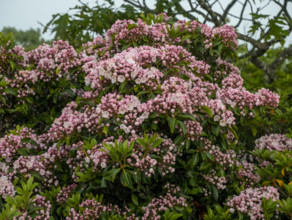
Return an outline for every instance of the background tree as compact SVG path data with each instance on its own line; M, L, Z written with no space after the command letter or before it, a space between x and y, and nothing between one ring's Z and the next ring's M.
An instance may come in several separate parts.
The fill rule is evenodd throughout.
M27 50L35 49L38 46L44 42L44 40L41 36L41 31L39 28L37 29L30 28L29 30L24 30L26 31L16 29L15 27L4 27L1 32L2 32L5 34L12 33L15 39L15 41L16 43L21 45Z
M58 13L53 15L52 19L44 27L43 33L50 31L54 35L54 39L60 39L69 41L70 44L76 46L81 46L82 44L91 40L98 34L103 35L107 29L118 20L123 19L132 19L138 16L138 12L133 6L129 5L124 5L119 9L114 8L114 2L111 0L106 0L106 3L102 4L97 3L97 5L93 7L90 7L86 4L80 1L79 1L81 5L78 5L70 9L69 13L62 14Z

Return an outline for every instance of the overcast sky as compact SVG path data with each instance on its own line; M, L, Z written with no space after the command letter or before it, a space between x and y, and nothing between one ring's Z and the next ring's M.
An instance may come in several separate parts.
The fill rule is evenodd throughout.
M73 7L79 3L78 0L0 0L0 30L6 26L10 26L15 27L18 29L26 30L30 28L43 28L39 23L45 24L49 22L53 14L60 13L65 13L69 11L70 7ZM265 9L264 13L273 15L276 11L277 5L271 5ZM239 31L242 32L246 32L248 28L249 24L245 23L246 24L242 25ZM87 3L91 6L95 5L96 0L83 0L83 2ZM122 1L120 0L115 0L116 7L119 7ZM154 0L146 0L149 6L153 5ZM233 12L237 16L240 12L236 10L236 6ZM289 4L288 12L292 10L292 4ZM222 0L223 6L230 1ZM44 37L47 39L51 37L47 33ZM247 18L250 12L246 11L245 15ZM290 36L289 43L292 43L292 40ZM99 0L100 4L103 0Z

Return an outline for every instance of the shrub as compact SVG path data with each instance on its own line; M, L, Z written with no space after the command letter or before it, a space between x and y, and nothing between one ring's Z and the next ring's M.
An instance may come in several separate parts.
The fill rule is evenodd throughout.
M236 35L232 27L227 26L212 28L194 21L179 21L174 23L165 15L149 15L143 19L117 21L107 32L104 38L100 36L77 51L66 42L60 41L54 42L52 46L43 45L32 51L26 52L12 45L8 38L1 36L6 41L1 47L1 93L2 133L7 133L0 139L1 175L1 219L19 218L38 219L139 219L222 219L251 216L257 218L290 215L290 201L287 197L291 190L289 183L291 171L291 140L280 136L270 138L278 142L285 141L279 148L272 149L260 144L269 141L264 137L258 140L255 149L253 135L257 130L249 128L255 120L260 120L276 108L279 102L279 95L263 88L254 94L245 89L238 69L227 61L236 57L235 50L237 46ZM257 195L257 211L248 212L252 205L240 207L236 203L246 192L250 196ZM280 166L285 174L272 180L268 168L261 165L284 158L282 162L270 166ZM264 150L272 150L270 158ZM8 131L12 126L17 129Z

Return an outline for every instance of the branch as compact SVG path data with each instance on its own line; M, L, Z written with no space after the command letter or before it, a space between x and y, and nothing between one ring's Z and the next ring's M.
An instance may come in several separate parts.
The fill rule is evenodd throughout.
M236 32L236 33L238 37L238 39L240 39L247 42L251 44L255 47L262 50L267 50L269 45L266 43L262 43L258 41L253 38L246 35L242 34L238 32Z
M234 28L240 27L239 26L244 18L243 19L243 14L244 12L248 1L246 0L243 6L242 7L242 8L239 20L237 24L236 24Z
M221 22L219 21L215 12L208 6L204 0L197 0L197 1L203 9L207 11L210 15L214 24L218 27L219 26L221 26Z
M151 13L155 14L155 11L151 9L146 5L146 1L144 0L143 0L143 4L145 5L141 5L141 2L140 4L139 0L138 1L130 0L123 0L128 3L129 3L129 4L134 6L142 11L142 12Z
M286 48L283 50L281 52L277 57L269 66L270 69L271 67L271 70L275 71L279 65L281 65L288 57L292 56L292 44L290 47Z
M229 4L228 5L225 10L223 15L222 16L221 20L222 18L222 22L225 22L227 15L228 14L230 10L234 5L237 1L238 0L234 0Z
M292 46L290 46L282 51L273 62L269 65L268 65L262 61L258 58L260 56L253 56L255 57L251 58L251 62L258 68L263 70L266 76L266 80L270 83L274 81L275 81L276 77L275 72L276 70L287 58L292 56Z

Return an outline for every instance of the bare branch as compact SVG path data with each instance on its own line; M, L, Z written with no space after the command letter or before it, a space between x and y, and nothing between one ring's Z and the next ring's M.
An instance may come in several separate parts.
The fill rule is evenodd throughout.
M281 52L277 57L272 63L272 64L269 65L269 68L273 71L275 71L279 65L283 63L287 58L292 56L292 46L291 46L287 48L281 51Z
M227 14L228 14L230 10L234 5L237 1L238 0L235 0L231 1L231 3L227 5L227 6L222 16L222 22L225 22L225 20L227 16Z
M214 24L216 25L214 26L218 26L217 27L221 25L221 23L218 19L216 13L208 6L204 0L197 0L197 1L203 9L207 11L210 15Z
M243 6L242 7L242 8L239 20L237 24L236 23L235 28L239 27L239 26L241 23L243 19L243 14L244 12L248 1L246 0Z

